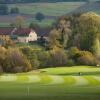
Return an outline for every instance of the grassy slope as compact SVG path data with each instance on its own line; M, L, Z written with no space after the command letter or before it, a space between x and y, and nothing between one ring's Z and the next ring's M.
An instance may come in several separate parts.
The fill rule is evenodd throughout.
M24 25L26 26L31 22L33 22L39 24L41 26L48 26L52 24L55 20L55 17L63 15L70 12L74 10L83 4L84 3L74 2L64 2L60 3L39 3L23 4L13 4L9 5L9 8L14 7L18 7L20 9L20 13L24 16L25 21ZM17 16L7 16L7 18L5 17L4 16L5 20L3 22L3 17L0 17L0 23L1 21L0 26L4 25L2 26L9 25L9 20L10 22L14 21L15 18L13 18ZM46 15L47 16L46 19L41 22L38 22L35 18L35 14L38 12L40 12Z
M73 73L84 72L94 72L94 70L97 74L97 71L100 72L100 68L93 67L93 68L86 66L75 66L77 67L65 68L67 67L59 68L41 69L38 71L33 71L28 73L16 74L5 74L2 76L6 76L8 80L9 80L11 76L17 76L17 81L13 82L3 82L2 80L0 83L0 99L5 100L5 99L10 100L23 100L21 99L28 100L65 100L95 100L93 99L98 100L100 99L100 76L98 75L86 75L82 76L68 75L58 75L59 74L66 73L70 73L75 72ZM36 81L34 82L29 82L28 77L29 76L35 77L33 81ZM40 80L36 80L36 76L37 76L41 79ZM64 82L61 83L62 80L61 80L63 77ZM42 71L47 71L43 73ZM1 76L2 77L1 75L0 80L1 80ZM98 79L98 80L96 79L97 77ZM54 75L55 73L56 75ZM88 84L87 82L88 80ZM29 90L29 94L28 92ZM84 83L86 84L83 84Z

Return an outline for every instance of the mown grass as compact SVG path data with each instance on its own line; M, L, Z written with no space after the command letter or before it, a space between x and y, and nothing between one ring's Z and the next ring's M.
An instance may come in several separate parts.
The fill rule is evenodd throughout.
M62 73L77 73L81 71L82 72L89 72L96 71L94 72L100 71L100 68L95 67L91 66L77 66L73 67L66 67L54 68L40 69L39 71L35 71L26 73L10 74L3 74L5 75L12 76L14 75L18 77L18 80L14 82L0 82L0 100L100 100L100 81L95 79L94 76L99 77L100 77L99 75L93 75L75 76L77 79L77 77L86 79L89 83L86 85L75 85L76 83L76 79L75 81L74 75L62 75ZM54 76L61 77L64 79L64 83L60 84L50 84L52 80L50 76ZM30 75L37 75L41 78L40 82L35 82L37 83L31 82L33 83L28 82L28 80L27 76L29 76ZM43 71L45 70L47 72L41 73L41 71Z
M46 72L47 74L60 75L79 75L80 72L82 76L83 75L93 75L100 74L100 68L95 66L75 66L69 67L71 66L67 67L62 67L58 68L60 67L56 68L51 68L41 69L41 70Z

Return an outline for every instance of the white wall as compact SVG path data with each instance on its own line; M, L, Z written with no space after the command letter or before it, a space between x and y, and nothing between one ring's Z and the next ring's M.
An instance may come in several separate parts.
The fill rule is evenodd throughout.
M38 39L36 32L32 30L31 31L29 34L29 36L23 37L25 36L21 37L18 37L18 41L20 42L27 43L31 41L37 41L37 37Z
M27 41L37 41L37 33L36 35L35 31L31 31L28 37L27 36Z

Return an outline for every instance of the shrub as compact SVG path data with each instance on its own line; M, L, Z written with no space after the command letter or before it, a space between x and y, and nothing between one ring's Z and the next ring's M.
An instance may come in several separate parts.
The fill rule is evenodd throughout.
M67 66L74 66L75 65L75 61L72 59L68 59L67 62Z
M94 56L91 52L85 51L80 51L80 52L76 54L77 59L77 63L83 65L95 65L96 64L96 60Z
M96 66L100 67L100 56L96 56Z
M3 63L3 70L6 72L18 72L20 68L20 72L25 72L31 70L32 68L30 63L24 55L17 49L8 49L5 60L4 59L5 63ZM17 68L16 69L16 67L17 67Z
M72 58L79 52L79 49L76 47L71 47L68 52L69 57Z
M38 52L37 54L32 48L28 47L24 47L20 48L23 53L27 58L29 60L31 64L33 69L35 69L39 67L40 65L40 63L37 56Z
M67 55L64 50L54 50L56 51L52 51L51 54L51 60L52 66L57 66L55 67L59 66L63 66L67 65L67 58L68 60Z
M15 7L13 8L11 8L10 13L13 14L18 14L19 12L19 8Z
M41 21L45 19L45 15L42 13L38 12L38 14L37 12L35 16L36 20L37 20L41 22Z
M1 65L0 67L0 74L4 73L3 72L3 69Z

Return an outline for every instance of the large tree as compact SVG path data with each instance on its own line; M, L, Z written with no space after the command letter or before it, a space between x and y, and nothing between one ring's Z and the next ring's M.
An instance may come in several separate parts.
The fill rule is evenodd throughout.
M78 31L80 35L81 33L81 38L80 45L81 49L86 50L88 50L98 55L100 55L100 16L95 14L96 13L91 13L93 12L90 13L82 14L79 19L79 31Z

